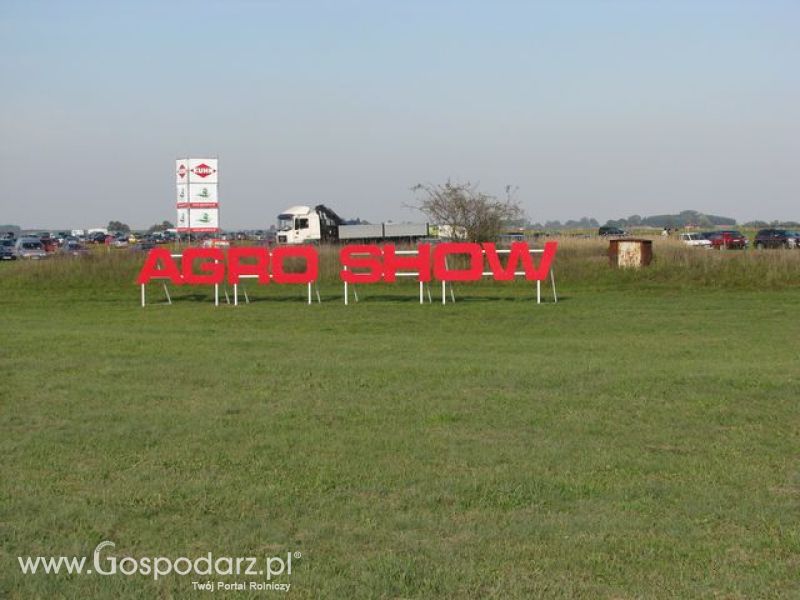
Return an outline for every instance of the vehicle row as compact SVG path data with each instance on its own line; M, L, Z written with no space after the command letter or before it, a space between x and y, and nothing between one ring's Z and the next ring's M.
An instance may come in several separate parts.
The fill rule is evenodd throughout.
M87 245L76 239L67 238L60 245L54 238L42 238L30 236L24 236L16 239L12 238L0 239L0 261L10 261L20 259L40 260L52 255L73 256L83 256L90 253ZM121 248L129 248L133 250L148 250L155 246L155 242L142 238L134 243L129 242L128 238L116 238L109 235L105 243L108 247Z
M719 231L684 233L680 234L679 239L687 245L717 249L746 249L750 244L749 239L737 230L723 230ZM753 240L753 246L758 249L775 248L787 248L791 249L800 247L800 232L791 230L770 228L759 230Z
M45 240L35 237L22 237L17 239L0 239L0 260L4 261L21 259L40 260L56 253L64 255L79 256L89 253L84 245L76 241L67 240L60 246L49 240Z

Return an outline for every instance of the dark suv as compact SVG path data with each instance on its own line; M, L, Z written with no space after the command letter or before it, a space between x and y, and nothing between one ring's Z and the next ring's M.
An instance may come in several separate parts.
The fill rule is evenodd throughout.
M794 248L798 246L798 233L793 231L781 229L761 229L757 234L754 240L754 246L757 248Z
M624 236L628 233L617 227L605 226L600 227L598 232L600 236Z

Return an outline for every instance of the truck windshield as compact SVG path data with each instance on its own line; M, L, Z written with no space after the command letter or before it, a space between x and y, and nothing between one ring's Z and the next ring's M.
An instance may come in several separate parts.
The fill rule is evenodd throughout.
M278 229L281 231L285 231L293 229L294 223L294 215L290 214L279 214L278 217Z

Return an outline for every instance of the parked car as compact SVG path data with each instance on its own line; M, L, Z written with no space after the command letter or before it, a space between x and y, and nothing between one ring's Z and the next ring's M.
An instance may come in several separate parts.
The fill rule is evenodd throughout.
M770 229L761 229L755 236L754 243L754 248L796 248L799 244L798 233L793 231L781 229Z
M89 254L89 251L83 245L76 241L71 241L67 240L64 244L60 250L61 254L72 256L84 256Z
M155 242L149 239L142 238L140 241L135 244L128 246L132 252L145 252L150 250L155 247Z
M712 242L702 234L694 232L696 233L681 233L679 237L680 241L689 246L697 247L712 248Z
M147 235L145 239L150 242L157 244L165 244L169 242L169 239L165 236L163 232L158 231Z
M24 237L17 240L14 249L16 256L22 259L31 259L36 260L46 258L47 254L44 249L43 245L39 238Z
M0 242L0 260L16 260L17 257L14 250L15 242L13 239L2 239Z
M40 241L45 252L49 253L53 253L57 251L59 247L59 245L56 239L51 237L40 238Z
M598 232L600 236L623 236L627 235L627 232L617 227L605 226L600 227Z
M747 239L742 233L737 230L722 230L718 231L704 232L703 234L711 243L712 249L745 249L749 243Z
M128 247L129 243L127 237L117 237L112 240L111 245L116 248L121 248Z

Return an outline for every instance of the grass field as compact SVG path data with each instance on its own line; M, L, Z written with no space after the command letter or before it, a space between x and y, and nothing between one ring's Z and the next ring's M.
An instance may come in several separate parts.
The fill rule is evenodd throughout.
M668 244L657 244L654 268L640 273L610 271L597 244L565 245L556 261L561 303L536 305L524 283L459 287L456 305L416 305L414 283L378 289L356 306L344 307L332 280L322 285L323 305L306 306L298 288L259 289L250 306L213 308L208 290L178 291L174 305L140 308L132 276L137 262L115 257L67 264L0 265L2 409L0 415L0 598L196 597L191 581L263 581L263 577L47 575L22 575L17 556L89 556L101 540L115 541L114 557L273 556L298 551L291 576L277 577L298 598L717 598L800 597L800 414L797 407L800 370L800 252L691 254ZM242 593L234 597L260 597L278 592Z

